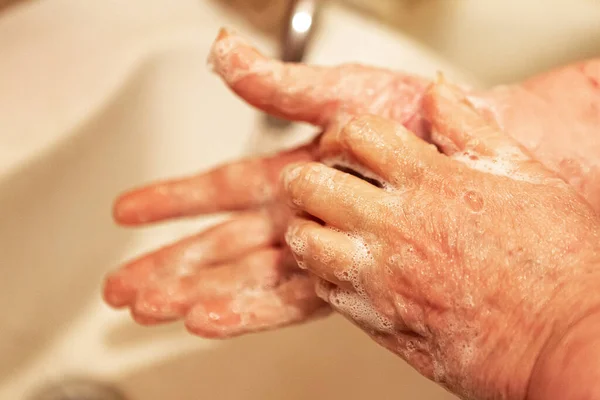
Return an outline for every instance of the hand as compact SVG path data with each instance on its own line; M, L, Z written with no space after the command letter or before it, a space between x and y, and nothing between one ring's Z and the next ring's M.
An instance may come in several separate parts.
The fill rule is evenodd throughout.
M129 307L135 319L144 324L167 322L187 316L187 324L192 332L204 336L232 336L260 329L267 329L300 322L313 317L312 309L318 316L324 307L314 297L302 297L296 308L306 310L298 315L292 307L280 307L255 323L229 326L224 323L217 329L200 314L190 312L195 306L226 322L233 312L211 306L206 297L183 295L182 285L194 287L190 282L205 282L195 288L208 290L206 274L213 268L196 268L180 274L187 259L181 255L205 243L212 243L210 249L196 262L196 266L228 263L220 269L223 273L210 278L230 287L244 287L243 272L229 273L245 262L243 257L259 249L280 249L280 230L287 224L284 212L272 211L256 212L277 206L275 189L252 200L263 184L272 189L272 182L286 163L317 157L311 145L292 153L285 153L266 158L236 162L196 176L171 182L160 182L125 194L116 201L114 215L117 222L126 225L140 225L171 219L234 210L243 214L238 219L134 260L109 276L104 287L104 299L114 307ZM238 36L222 31L217 39L211 53L214 68L229 86L248 103L279 117L308 122L324 128L330 127L341 108L349 115L367 113L378 114L402 123L420 136L429 139L429 129L422 115L421 102L428 80L396 72L356 65L344 65L337 67L320 67L281 63L267 59ZM595 169L574 167L593 163L596 154L594 121L582 118L574 112L552 113L553 104L566 104L577 109L578 99L560 103L566 97L557 88L564 82L588 81L578 68L571 68L572 72L556 73L544 82L530 85L535 88L551 88L560 95L548 95L545 102L526 85L495 89L481 96L482 103L506 121L512 132L521 132L522 139L535 138L530 144L543 160L553 163L563 156L580 152L582 161L563 163L565 176L574 181L588 199L593 199L600 184L594 184ZM564 143L570 132L562 127L577 120L582 139L547 149L550 143ZM255 240L247 243L248 232L257 232ZM559 119L560 114L566 116L556 125L545 121ZM240 296L231 291L229 300L234 301ZM238 169L245 169L244 177L234 174ZM227 234L231 241L217 240ZM270 298L265 298L264 305L273 304ZM512 102L523 107L505 107ZM216 176L227 176L223 184ZM248 289L261 284L256 280ZM536 147L538 137L542 138L540 146ZM523 125L532 128L528 130L519 129ZM278 215L275 221L270 220L272 215ZM270 266L282 265L273 261ZM527 115L527 107L534 111ZM522 108L523 114L514 113Z
M285 119L307 122L325 129L341 109L349 115L371 114L378 115L401 123L418 136L430 141L430 131L422 112L422 97L431 80L399 72L353 64L330 67L309 66L300 64L285 64L266 58L237 35L222 33L215 44L211 59L216 70L232 90L248 103L262 110ZM597 89L600 84L600 59L595 59L552 70L517 84L494 87L490 89L469 91L468 97L485 116L501 126L539 161L569 183L589 201L596 210L600 212L600 133L600 96Z
M284 247L283 234L288 223L289 209L279 198L276 185L282 167L289 163L316 159L315 143L269 157L237 161L193 177L157 183L125 193L115 202L114 217L119 224L131 226L160 222L171 219L235 210L238 214L231 220L192 237L186 238L128 263L107 277L104 289L105 302L116 308L130 307L134 319L141 324L150 325L185 319L186 326L192 333L206 337L229 337L302 322L328 313L330 308L314 294L314 284L308 275L299 269ZM366 90L379 87L404 106L394 111L397 118L408 121L412 118L418 93L424 91L425 80L388 73L385 78L380 70L357 66L349 66L333 69L281 64L263 57L239 37L222 31L211 52L214 67L227 83L250 103L257 105L277 116L308 121L321 126L330 126L341 99L332 97L336 93L350 100L357 88L350 88L351 94L334 86L349 78ZM369 109L369 102L375 102L375 94L345 103L347 111ZM264 72L270 70L287 78L280 82ZM321 92L308 87L322 87L313 79L318 79L324 84ZM257 72L263 63L268 65L262 74ZM378 81L371 79L376 72Z
M313 283L308 276L297 268L293 259L282 245L283 231L287 225L289 209L278 201L277 181L282 166L290 162L312 159L312 146L306 146L274 157L256 160L245 160L220 167L196 177L159 183L127 193L118 200L114 211L115 219L123 224L134 225L221 211L238 211L237 215L229 220L195 236L189 237L132 261L108 277L105 287L105 300L114 307L130 307L135 320L142 324L157 324L184 318L189 330L204 337L224 337L286 325L312 318L328 310L323 302L314 295Z
M312 218L294 218L285 237L299 264L320 278L317 293L337 310L365 330L374 340L404 358L418 371L467 399L525 399L528 383L543 348L551 337L561 337L567 327L600 305L597 289L591 290L590 279L599 275L600 222L590 205L557 175L533 159L529 152L478 113L455 87L439 83L424 98L424 111L436 133L443 154L398 124L376 116L359 117L348 123L342 131L326 134L321 143L321 157L344 155L379 176L380 187L316 162L287 167L282 177L289 205Z

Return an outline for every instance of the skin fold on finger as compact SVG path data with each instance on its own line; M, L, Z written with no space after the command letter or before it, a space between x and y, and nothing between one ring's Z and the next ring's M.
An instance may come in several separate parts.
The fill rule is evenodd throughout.
M400 124L388 119L373 115L363 115L351 119L337 132L332 133L328 131L321 140L319 148L319 153L326 165L331 165L337 154L341 152L348 155L358 165L369 170L366 175L375 176L375 180L382 183L385 188L398 187L399 184L408 187L418 185L422 179L432 172L432 166L444 169L448 168L447 158L442 156L433 145L429 144L416 136Z
M270 290L258 291L242 291L235 293L233 297L225 297L198 304L187 314L185 321L187 329L193 334L207 338L229 338L245 334L279 328L303 322L330 314L330 307L315 294L312 278L304 274L295 274L280 285Z
M139 288L153 281L171 277L176 277L188 275L204 267L214 264L233 260L256 249L263 248L274 244L281 240L282 227L275 226L269 214L258 212L240 216L215 226L198 234L184 239L133 260L108 276L104 285L104 300L113 307L122 307L133 303Z
M209 302L216 298L233 297L236 293L243 292L263 291L273 289L297 272L292 260L287 258L285 252L280 248L269 248L255 251L249 254L233 263L225 264L206 269L199 270L192 274L181 276L174 276L151 283L139 289L132 309L134 314L139 317L168 321L177 318L183 317L191 307L198 303Z
M348 235L323 226L313 221L300 218L295 218L290 224L286 233L286 241L293 254L300 268L307 269L312 273L336 285L349 289L358 285L358 270L371 265L373 259L363 242Z
M284 195L291 206L300 211L305 212L323 221L332 227L348 231L353 231L359 229L368 229L369 224L380 222L382 208L381 203L386 195L384 191L354 176L334 169L319 163L306 163L288 166L282 174L282 188Z
M213 46L209 60L215 70L232 90L250 104L278 117L305 122L320 126L325 126L341 104L348 108L357 111L377 113L411 125L421 131L421 119L418 114L421 98L429 81L422 78L381 69L352 64L348 64L334 67L310 66L302 64L284 63L264 56L244 39L231 31L222 29Z
M245 160L229 163L192 177L156 183L130 191L120 196L115 203L113 211L114 220L123 225L141 225L175 218L195 216L205 214L252 209L273 201L277 193L277 182L282 168L289 163L312 160L314 158L312 145L307 145L272 156Z

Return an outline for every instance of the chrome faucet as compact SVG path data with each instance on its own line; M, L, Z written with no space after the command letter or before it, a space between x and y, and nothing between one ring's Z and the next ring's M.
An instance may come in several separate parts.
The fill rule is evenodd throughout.
M283 26L280 42L280 59L285 62L289 62L298 63L304 60L305 53L315 28L321 3L321 0L288 0L288 6ZM267 125L273 128L283 129L290 125L289 121L276 118L271 116L267 116Z
M289 0L289 3L281 39L281 60L287 62L302 62L308 44L313 34L320 4L320 0Z

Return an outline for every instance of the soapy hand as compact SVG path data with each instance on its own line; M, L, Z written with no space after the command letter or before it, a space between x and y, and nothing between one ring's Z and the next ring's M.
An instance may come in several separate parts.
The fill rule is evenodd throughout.
M163 182L128 192L119 198L114 209L115 219L124 225L136 225L215 212L235 211L234 217L197 235L189 237L132 261L108 277L105 287L105 300L114 307L130 307L135 320L142 324L157 324L185 318L187 328L193 333L206 337L226 337L273 328L308 319L327 312L328 308L314 294L314 285L309 276L298 269L292 257L282 243L283 232L287 225L290 210L279 200L277 182L281 168L288 163L313 159L310 145L271 158L244 160L217 168L196 177Z
M140 225L225 211L235 211L239 213L233 220L144 256L131 262L109 275L104 288L104 299L114 307L128 307L137 321L144 324L155 324L184 318L191 331L201 336L225 337L302 322L327 312L327 306L316 297L309 278L298 270L286 255L282 234L288 222L288 213L280 201L275 183L282 167L291 162L314 160L320 158L314 143L298 149L266 158L238 161L190 178L158 183L126 193L117 200L114 211L116 221L124 225ZM247 102L276 116L311 123L331 132L341 110L346 117L368 113L382 116L403 124L420 137L433 140L423 114L422 98L430 82L422 78L381 69L357 65L326 67L286 64L266 58L237 35L222 31L217 39L211 53L212 65L230 88ZM569 182L600 210L600 184L597 171L600 115L591 111L599 108L600 99L592 85L598 63L593 62L544 75L517 86L504 87L469 95L490 118L495 118L539 159ZM571 99L566 96L565 88L577 87L579 97Z
M182 240L134 260L109 275L105 283L104 296L106 302L116 308L129 307L136 322L149 325L184 319L187 327L192 333L206 337L229 337L302 322L328 313L331 309L314 293L314 283L306 273L300 270L284 245L283 235L289 219L289 208L279 198L277 183L282 168L290 163L317 159L316 147L318 137L314 143L269 157L243 160L224 165L197 176L157 183L125 193L115 202L114 217L119 224L130 226L141 225L179 218L231 211L237 212L233 219L199 234ZM376 111L410 124L418 106L418 98L428 83L423 79L360 66L348 66L333 69L282 64L264 57L238 36L222 31L213 46L211 57L214 68L230 87L248 102L276 116L309 122L322 127L329 126L343 101L346 110L353 113L365 110ZM390 102L377 104L382 93L387 93Z
M322 160L329 165L329 156L362 165L375 180L370 183L322 163L312 162L289 166L281 177L289 205L307 217L294 218L285 238L300 265L319 277L316 293L369 334L377 342L397 354L423 374L466 399L524 399L538 358L551 338L562 337L570 325L598 309L600 298L596 293L600 275L600 221L588 202L554 173L532 158L529 152L481 115L459 90L440 82L423 99L423 110L432 127L438 148L420 139L400 124L377 116L355 117L340 130L331 130L320 142Z

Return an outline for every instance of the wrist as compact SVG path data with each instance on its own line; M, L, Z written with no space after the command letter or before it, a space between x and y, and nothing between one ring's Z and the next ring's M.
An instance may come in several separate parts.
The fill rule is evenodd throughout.
M574 400L600 399L600 289L600 278L593 277L580 284L576 288L570 287L564 298L566 307L561 307L569 312L559 314L552 327L551 334L546 341L535 363L531 373L526 395L527 400L567 399Z

